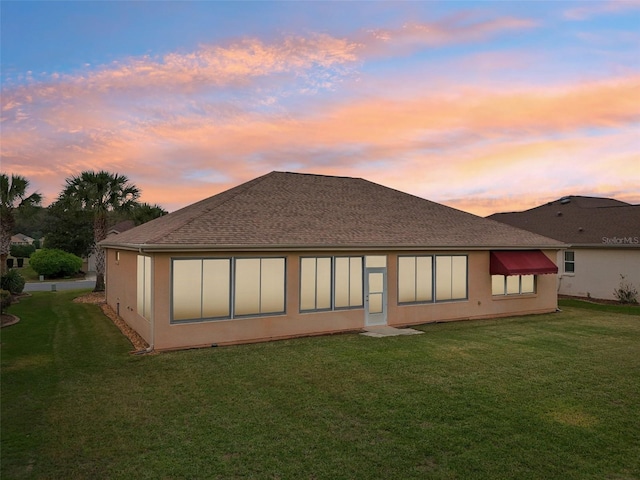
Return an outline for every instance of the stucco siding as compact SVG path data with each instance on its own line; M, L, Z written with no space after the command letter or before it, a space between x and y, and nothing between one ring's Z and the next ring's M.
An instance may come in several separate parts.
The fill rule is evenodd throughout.
M607 249L603 248L573 248L568 250L575 252L575 273L564 273L564 251L558 252L559 277L558 282L558 293L563 295L580 296L604 299L615 299L614 290L620 286L621 274L638 289L640 289L640 249L630 248Z
M216 257L213 253L197 252L186 255L162 253L152 254L152 311L148 320L137 313L137 252L121 251L117 262L115 250L108 249L107 301L114 310L118 309L121 317L145 339L158 350L254 342L301 336L362 330L365 326L365 312L363 307L343 310L308 312L300 312L300 257L314 256L313 252L262 255L286 257L286 314L178 323L171 323L171 258ZM468 260L468 298L464 300L398 306L397 268L398 264L398 252L374 252L373 255L387 255L387 324L394 326L405 326L425 323L551 312L557 308L556 275L537 275L536 294L492 297L488 251L461 251L445 253L466 255ZM363 255L357 252L321 252L317 256L338 255ZM239 258L257 256L238 252L229 252L222 256ZM443 252L403 252L402 255L436 255ZM547 256L553 258L556 251L546 251Z
M123 250L106 249L106 266L107 272L105 280L106 284L106 301L109 306L148 343L152 344L152 338L149 320L139 315L137 311L137 253ZM116 257L117 252L119 256L118 261Z

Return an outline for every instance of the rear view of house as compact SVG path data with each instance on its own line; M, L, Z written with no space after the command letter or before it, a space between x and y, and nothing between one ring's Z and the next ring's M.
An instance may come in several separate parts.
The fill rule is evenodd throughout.
M251 342L299 336L359 330L372 325L406 326L430 322L483 318L554 311L557 305L555 257L561 242L460 211L361 179L291 173L273 172L105 240L101 244L107 251L107 303L157 350Z

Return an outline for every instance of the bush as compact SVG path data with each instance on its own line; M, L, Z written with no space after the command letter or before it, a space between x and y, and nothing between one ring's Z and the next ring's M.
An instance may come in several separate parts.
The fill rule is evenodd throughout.
M12 295L17 295L21 294L24 288L25 281L21 274L16 270L11 269L4 275L0 276L0 289L9 291Z
M620 284L618 288L614 290L614 296L618 299L620 303L625 304L638 304L638 292L632 283L625 281L625 276L621 274L620 276L621 278Z
M10 250L10 255L17 258L29 258L36 250L35 246L31 245L11 245Z
M11 305L12 301L12 297L10 292L6 290L2 289L1 291L0 289L0 311L1 313L5 313L9 306Z
M49 277L61 277L70 276L80 271L82 267L82 259L76 255L57 249L41 249L32 254L30 261L30 265L36 273Z

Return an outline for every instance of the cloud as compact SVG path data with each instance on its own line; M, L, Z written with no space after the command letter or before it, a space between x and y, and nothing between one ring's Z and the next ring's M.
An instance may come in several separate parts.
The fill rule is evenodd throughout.
M462 80L461 70L431 75L427 83L417 78L396 76L386 85L360 67L381 57L479 40L536 27L535 21L506 17L485 19L467 13L428 23L409 23L397 28L362 31L343 39L324 34L281 38L271 43L249 37L223 45L203 45L190 53L172 53L160 58L139 57L73 74L57 74L19 86L2 87L2 168L20 171L52 201L67 177L88 169L106 169L128 175L143 191L142 200L176 209L274 169L357 176L478 213L494 213L481 210L497 204L497 197L511 199L514 191L529 202L560 192L574 195L582 180L592 182L595 175L627 196L639 178L631 172L621 177L615 174L625 162L638 161L638 144L634 137L640 117L639 105L629 99L640 98L640 77L633 73L603 80L543 86L534 82L513 87L495 75L483 84ZM463 59L470 73L484 68L489 72L526 68L527 57L489 50ZM616 165L608 170L596 165Z
M608 1L585 2L581 3L579 7L569 9L564 12L564 17L570 20L579 21L585 20L595 16L616 14L633 10L640 10L640 0L606 0Z
M355 61L358 44L324 34L316 34L309 37L288 37L269 45L255 38L245 38L227 46L203 45L197 50L186 54L171 53L159 58L147 56L130 58L108 65L74 74L53 74L40 81L32 81L26 85L4 89L2 103L3 112L12 110L21 105L37 102L76 102L80 99L91 101L108 95L145 96L161 93L182 94L193 94L204 90L247 87L259 79L281 74L289 74L299 78L310 70L319 70L325 73L323 84L330 84L333 78L343 73L339 68Z

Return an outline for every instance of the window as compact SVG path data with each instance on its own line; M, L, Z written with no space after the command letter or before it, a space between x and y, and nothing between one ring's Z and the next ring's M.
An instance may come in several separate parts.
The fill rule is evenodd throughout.
M313 311L363 307L363 257L307 257L300 260L300 311Z
M137 255L137 313L148 320L151 314L151 258L143 255Z
M172 259L172 321L189 321L227 319L243 316L283 313L285 309L285 258L206 258L204 259Z
M173 288L172 292L173 312L173 321L207 318L228 318L230 314L230 267L231 259L182 259L173 261Z
M398 302L402 304L431 302L436 301L463 300L467 298L467 255L454 255L450 256L438 255L436 256L399 256L398 261Z
M332 257L320 257L318 258L302 258L300 267L301 271L300 276L300 311L319 310L329 310L332 306Z
M575 271L575 255L574 251L565 251L564 254L564 272L567 273L574 273Z
M429 302L433 300L433 257L429 256L401 256L398 260L398 299L399 303Z
M496 296L503 295L509 295L530 294L535 293L535 275L513 275L509 276L499 275L492 275L492 295Z
M253 258L251 259L235 259L235 279L234 288L235 292L234 305L234 315L250 315L283 313L285 309L285 258Z

